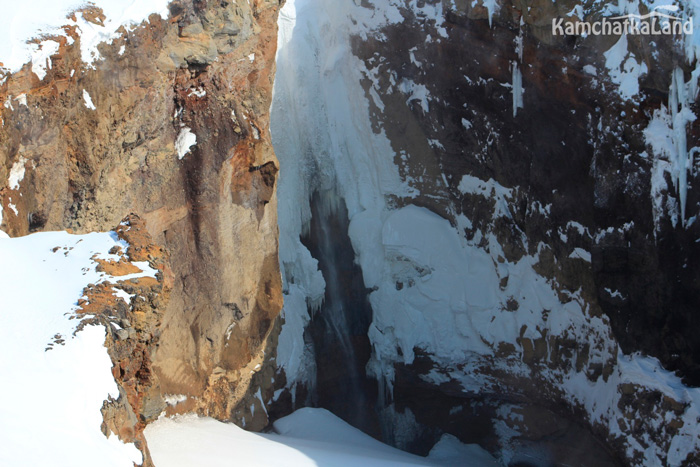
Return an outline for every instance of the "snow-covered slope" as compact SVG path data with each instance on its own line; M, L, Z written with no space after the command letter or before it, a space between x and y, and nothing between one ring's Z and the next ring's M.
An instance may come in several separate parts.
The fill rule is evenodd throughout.
M50 66L49 56L57 52L59 45L58 37L68 38L68 42L72 42L63 26L75 27L80 36L81 54L83 60L87 65L100 58L97 45L118 36L117 31L122 25L129 27L140 23L154 12L167 18L169 0L98 0L88 3L77 0L42 0L29 2L9 2L3 6L3 13L0 17L0 29L2 36L0 43L0 62L5 69L12 72L19 70L26 63L32 61L32 70L41 80L46 75L46 68ZM80 12L70 19L67 15L87 6L99 7L103 11L105 18L88 21ZM45 40L29 42L32 38L45 38Z
M108 438L101 432L103 401L110 397L118 398L119 392L111 371L112 363L105 346L105 327L98 325L88 325L76 332L80 319L74 312L86 286L109 280L110 276L96 271L97 263L92 258L117 259L106 252L116 246L124 248L125 244L113 232L72 235L62 232L47 232L16 238L0 238L0 375L0 436L3 440L0 452L0 465L105 466L132 466L134 462L141 463L142 455L133 444L123 444L114 434ZM148 269L132 277L152 276L152 271Z
M195 465L204 465L215 467L242 465L249 467L309 467L313 466L336 467L366 466L370 467L455 465L454 453L461 450L461 455L468 454L461 459L476 467L495 465L486 452L476 447L463 445L447 439L427 458L410 455L382 443L357 430L324 409L304 408L275 422L274 427L277 434L260 434L248 432L232 424L226 424L210 418L201 418L194 415L180 416L172 419L162 418L148 427L145 432L154 461L160 467L187 467Z

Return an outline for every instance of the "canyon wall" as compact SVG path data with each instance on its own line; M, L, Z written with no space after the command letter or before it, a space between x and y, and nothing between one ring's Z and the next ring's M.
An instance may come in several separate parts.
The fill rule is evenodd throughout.
M365 283L354 292L368 295L373 317L368 330L371 350L358 341L357 353L372 352L365 369L379 384L377 429L385 441L422 454L445 432L486 447L507 463L587 465L681 465L698 461L697 328L698 271L691 266L698 253L697 196L691 188L698 174L692 157L700 141L695 116L698 72L696 66L697 36L555 36L551 20L594 20L617 15L649 13L655 5L633 1L607 5L597 2L438 1L340 2L331 6L317 0L288 1L281 13L278 70L272 112L272 133L283 176L280 183L280 239L285 302L278 360L287 388L276 398L280 407L320 403L323 389L312 326L328 297L328 279L323 257L314 257L313 232L314 192L326 197L329 207L343 203L349 219L347 231ZM668 7L674 15L693 21L694 3L681 1ZM338 187L335 201L326 195L332 185Z
M445 432L488 449L505 464L638 465L691 465L698 462L700 402L695 305L698 301L698 198L693 188L700 135L696 121L699 36L553 36L552 21L650 13L654 4L645 1L597 2L418 0L356 1L289 0L282 9L277 1L179 0L140 24L124 26L94 45L108 19L95 5L75 12L61 29L39 38L32 62L0 74L0 229L13 237L46 230L107 231L131 214L116 230L146 250L162 275L130 313L106 340L124 398L104 404L104 430L141 443L143 425L161 413L198 412L260 431L273 419L305 404L327 407L380 439L423 455ZM694 22L695 3L679 2L667 11ZM92 315L118 306L110 301Z
M56 33L38 38L40 56L18 70L6 70L0 81L0 213L0 227L12 237L47 230L67 230L78 233L110 230L131 212L144 220L149 236L169 254L168 266L172 272L169 299L158 306L157 341L144 352L114 346L115 359L122 362L122 386L127 387L140 358L148 359L147 387L157 386L156 404L147 411L165 408L161 396L171 403L168 412L194 411L260 429L269 423L262 405L270 398L276 322L282 303L278 258L276 181L278 169L269 134L269 110L275 66L278 2L263 0L245 2L188 0L171 2L164 14L153 14L141 24L125 25L86 56L85 51L92 33L108 23L102 10L93 6L75 12ZM127 392L128 400L132 405L144 396Z

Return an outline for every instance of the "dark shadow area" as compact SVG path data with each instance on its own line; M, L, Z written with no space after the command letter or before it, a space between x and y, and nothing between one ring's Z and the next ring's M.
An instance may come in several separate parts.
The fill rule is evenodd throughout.
M367 377L365 367L372 353L367 331L373 317L360 267L354 262L355 254L348 234L349 220L344 201L332 190L314 194L311 202L312 216L309 232L302 242L318 261L326 283L325 301L319 310L310 310L312 319L307 331L314 345L317 369L317 381L316 390L312 397L314 404L327 409L354 426L375 437L379 437L378 419L376 413L377 384L375 380Z

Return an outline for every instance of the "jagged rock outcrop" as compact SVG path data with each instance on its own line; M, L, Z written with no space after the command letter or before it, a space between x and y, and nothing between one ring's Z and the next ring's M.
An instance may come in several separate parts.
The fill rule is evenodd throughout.
M115 332L110 347L130 408L106 406L107 427L125 437L138 437L143 425L161 410L160 394L183 395L186 401L169 410L196 410L223 419L242 421L261 427L268 423L264 410L251 411L251 398L269 398L270 371L257 371L274 357L274 347L265 351L282 303L277 251L276 194L277 163L270 142L268 116L275 65L277 1L257 0L246 2L187 0L170 2L167 20L157 14L136 28L122 28L115 39L98 47L99 55L90 65L82 61L79 30L72 26L54 40L60 44L42 78L34 74L31 64L2 78L0 101L7 104L0 109L0 196L3 230L15 237L37 231L71 229L78 233L109 229L129 213L138 213L154 241L167 252L172 273L168 306L153 315L152 308L162 305L136 300L130 327ZM98 25L104 18L99 8L88 7L73 13ZM161 328L157 349L151 356L148 340L152 329ZM131 293L147 292L154 284L129 285ZM146 256L132 247L127 255ZM121 268L118 264L103 264L104 269ZM159 388L150 384L156 374ZM137 419L125 417L132 410Z
M115 229L116 236L127 244L126 250L116 247L109 253L119 258L107 260L96 258L98 272L103 272L113 278L114 282L107 281L89 285L84 291L75 313L80 322L78 329L90 324L102 324L107 331L105 345L113 363L112 373L119 388L119 398L106 400L102 409L103 420L102 430L107 437L114 433L125 443L134 443L144 454L144 467L152 465L143 431L147 423L156 419L166 409L158 379L153 370L152 360L158 346L161 333L161 326L173 283L173 276L168 264L169 258L164 249L154 244L144 222L136 215L130 214ZM140 271L139 264L146 264L156 272L154 276L128 277Z

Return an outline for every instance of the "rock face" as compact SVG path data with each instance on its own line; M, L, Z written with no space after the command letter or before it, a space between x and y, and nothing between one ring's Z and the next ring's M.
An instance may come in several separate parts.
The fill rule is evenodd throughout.
M146 223L131 228L145 229L169 256L171 294L166 306L156 317L163 320L157 351L150 354L148 335L158 324L150 310L162 304L142 303L131 326L116 331L110 349L131 410L116 405L105 406L106 427L126 437L139 437L141 428L162 409L158 393L188 396L176 410L197 410L222 419L239 421L260 429L268 423L264 410L251 411L251 406L269 398L271 371L266 369L275 347L266 351L282 303L277 255L276 162L270 142L268 119L274 69L278 1L237 2L171 1L167 20L155 14L137 28L123 28L113 41L99 46L100 57L90 66L81 61L79 31L67 27L67 36L55 38L60 44L41 80L28 64L17 73L5 75L0 86L0 100L8 104L0 109L0 199L3 215L0 226L13 237L37 231L71 229L77 233L109 229L129 213L137 213ZM100 9L90 8L75 12L87 21L101 22ZM123 419L132 410L137 419ZM151 386L156 374L160 387ZM130 250L129 256L145 254ZM105 263L104 268L122 267Z
M80 328L90 324L102 324L107 329L106 346L113 363L112 373L119 388L119 398L105 401L102 411L104 421L101 429L107 437L113 432L125 443L134 442L144 455L144 466L152 465L143 432L146 424L158 418L166 405L161 394L160 384L153 370L152 360L158 345L161 334L161 325L172 287L173 277L167 253L160 247L153 244L144 222L137 215L131 214L124 219L115 230L116 236L128 244L125 252L121 249L110 252L120 256L118 261L108 261L97 259L98 270L116 278L129 275L141 270L135 263L142 262L157 271L155 277L143 277L102 283L86 287L75 314L81 322Z
M553 36L552 19L649 13L646 0L607 6L594 2L423 0L412 2L290 0L283 10L277 35L278 1L175 0L166 18L155 14L137 28L123 28L90 65L82 60L80 35L73 25L52 39L58 47L41 77L30 64L0 80L0 227L12 236L53 229L107 230L131 213L116 232L131 244L121 260L100 264L114 275L128 275L135 261L147 261L161 273L158 279L121 284L129 305L105 285L88 289L82 312L111 323L108 345L123 396L104 405L104 431L138 442L148 459L142 435L144 425L162 412L196 411L258 431L272 418L302 405L322 405L396 446L423 454L445 433L485 447L507 464L628 465L693 465L699 463L700 343L696 335L700 272L691 266L699 259L695 154L700 146L700 131L696 119L700 45L685 37ZM91 6L73 14L97 25L104 20L101 10ZM682 3L677 15L693 17L694 3ZM279 70L271 103L276 51ZM281 248L278 255L278 193Z
M551 34L551 20L569 17L577 2L499 2L497 14L468 2L456 2L454 7L443 6L444 23L431 21L426 9L403 10L404 22L382 29L382 35L354 43L354 50L371 71L364 85L382 96L384 109L373 108L378 124L385 130L396 152L406 151L404 175L418 181L421 196L409 202L431 209L461 228L467 240L490 252L493 259L506 266L518 263L526 255L540 256L534 270L555 284L563 304L572 299L585 303L584 319L608 322L612 333L599 334L595 344L589 343L590 332L574 336L557 335L545 317L532 338L523 325L517 342L494 349L496 359L512 355L523 360L535 381L543 371L583 371L591 384L614 373L618 343L623 354L638 352L658 358L665 368L678 371L687 385L698 386L697 365L700 342L695 333L698 271L687 270L698 254L697 195L689 192L684 216L681 220L678 182L657 168L671 154L655 155L644 135L656 110L668 99L673 73L679 68L684 86L695 64L687 63L683 46L667 37L652 43L649 38L631 38L622 56L648 71L640 75L637 92L627 97L610 66L609 48L620 47L617 37L562 38ZM664 413L677 420L658 431L661 457L665 460L683 410L672 410L659 400L665 395L640 385L616 390L624 394L617 406L624 411L648 412L653 419ZM643 448L630 448L633 439L652 428L620 420L622 436L616 439L594 423L593 431L610 442L624 462L644 462ZM512 391L551 410L551 404L539 399L544 388L498 376ZM429 97L423 109L412 94L391 92L392 83L409 82L426 88ZM515 108L515 73L522 74L523 108ZM686 128L688 148L700 144L696 124ZM506 311L520 308L518 296L503 299ZM588 6L585 16L593 19L605 13ZM443 40L425 43L421 36L427 32ZM509 275L498 274L506 292ZM508 204L503 216L498 216L499 202ZM503 250L494 254L494 238ZM654 204L671 207L655 210Z
M651 11L646 2L630 2L609 8L591 2L435 1L342 4L334 11L313 0L297 1L281 22L294 21L290 36L281 35L272 129L283 173L295 172L299 185L282 180L279 193L298 202L301 224L280 208L281 238L298 253L282 250L286 321L280 339L284 348L304 348L303 367L279 358L292 400L318 386L313 345L299 329L316 309L326 274L318 280L313 247L292 242L308 228L313 196L336 183L349 213L348 233L365 282L357 294L368 293L373 315L369 331L372 352L366 370L380 381L379 411L385 440L423 454L444 431L486 447L506 461L583 465L667 463L673 465L697 462L699 447L694 399L700 342L695 334L698 271L690 266L698 254L697 194L687 188L698 176L684 164L700 142L695 116L698 78L692 37L553 36L552 18L593 18ZM303 116L312 128L294 131L285 115ZM302 75L316 93L292 92ZM681 2L678 16L692 17L693 5ZM676 370L686 387L667 372ZM350 96L346 106L336 93ZM371 132L362 123L371 120Z

